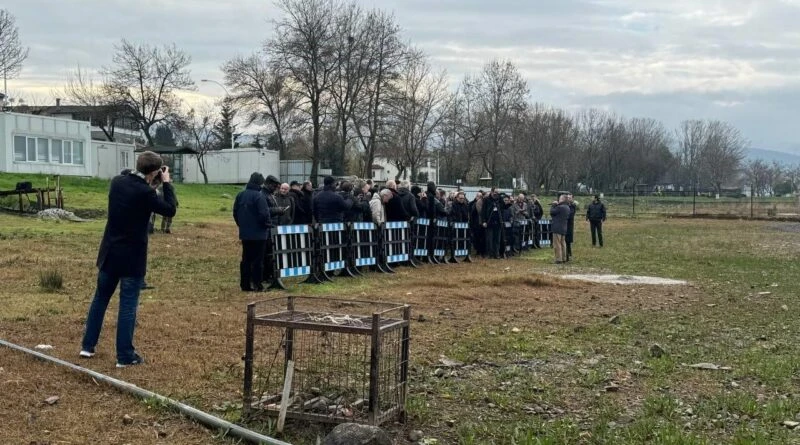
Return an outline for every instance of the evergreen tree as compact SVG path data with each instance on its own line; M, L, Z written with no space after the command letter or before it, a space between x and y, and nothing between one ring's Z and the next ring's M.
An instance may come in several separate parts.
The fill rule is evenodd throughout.
M177 145L172 130L168 126L164 125L158 125L155 131L154 141L155 145L173 147Z
M231 101L226 99L223 102L220 109L220 118L214 127L212 132L217 141L216 148L221 149L234 148L240 146L236 141L241 135L241 133L235 133L236 127L233 123L237 112L236 112ZM232 146L231 138L233 138L234 143Z

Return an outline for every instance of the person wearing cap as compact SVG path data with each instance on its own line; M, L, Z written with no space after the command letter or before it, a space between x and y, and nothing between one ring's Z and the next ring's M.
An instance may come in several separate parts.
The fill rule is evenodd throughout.
M237 194L233 208L233 217L237 225L242 246L242 258L240 264L240 287L243 292L258 291L263 291L262 281L265 253L269 236L270 215L266 197L261 191L265 177L256 171L250 175L250 180L242 191Z
M602 225L606 220L606 207L601 201L599 195L594 195L594 198L591 204L587 207L586 219L590 224L590 228L593 248L599 241L599 245L602 249L603 245Z
M291 181L289 184L290 189L289 194L292 198L294 203L292 224L310 224L311 220L310 212L307 213L304 203L305 197L302 191L302 184L297 181Z
M98 268L97 287L87 315L85 329L81 345L80 357L89 358L94 356L101 331L106 310L116 287L120 287L116 339L116 361L119 368L145 363L143 359L136 351L133 341L139 297L146 272L148 241L148 225L151 213L172 217L176 214L176 200L168 168L164 167L161 156L151 151L145 151L136 160L136 170L126 175L116 176L111 182L109 191L108 216L96 263ZM159 197L152 186L163 182L163 197Z
M336 192L334 178L330 176L326 176L323 181L323 190L315 195L312 208L315 220L319 223L339 223L344 222L344 212L349 210L353 205L353 200L350 198L346 199Z

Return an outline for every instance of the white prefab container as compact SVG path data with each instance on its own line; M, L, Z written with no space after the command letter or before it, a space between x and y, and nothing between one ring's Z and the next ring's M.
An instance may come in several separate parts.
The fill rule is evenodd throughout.
M84 176L95 176L97 164L96 157L91 144L91 130L88 122L15 113L0 113L0 172Z
M96 155L96 176L100 178L112 178L120 173L124 169L133 169L135 166L134 145L130 144L119 143L103 141L92 141L92 150Z
M204 160L209 183L228 184L236 184L247 183L252 173L257 171L265 176L270 175L279 176L280 170L279 152L270 150L253 148L241 148L239 149L228 149L208 152L204 156ZM196 155L184 154L183 159L183 183L204 183Z

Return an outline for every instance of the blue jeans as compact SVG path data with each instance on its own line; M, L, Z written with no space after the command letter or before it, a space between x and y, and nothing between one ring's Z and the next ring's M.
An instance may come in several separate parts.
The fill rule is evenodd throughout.
M102 327L105 314L108 304L119 283L120 286L120 297L116 338L116 353L118 362L125 363L132 361L135 356L135 350L133 344L133 340L139 296L144 277L121 277L99 269L96 291L88 312L85 331L82 343L82 350L91 350L97 345Z

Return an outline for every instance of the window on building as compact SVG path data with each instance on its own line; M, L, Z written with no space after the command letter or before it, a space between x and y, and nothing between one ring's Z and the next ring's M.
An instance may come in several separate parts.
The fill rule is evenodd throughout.
M51 162L56 163L60 163L62 156L62 141L54 138L51 142Z
M70 164L73 163L72 154L72 141L63 141L63 154L62 163L66 164Z
M83 142L79 141L75 141L73 144L73 150L72 163L74 164L83 165Z
M49 139L43 138L37 138L37 162L49 162L50 156Z
M23 162L27 160L26 141L26 136L14 136L14 161Z
M27 157L26 161L30 162L34 162L37 160L36 153L37 155L36 142L36 138L28 137L27 140Z

